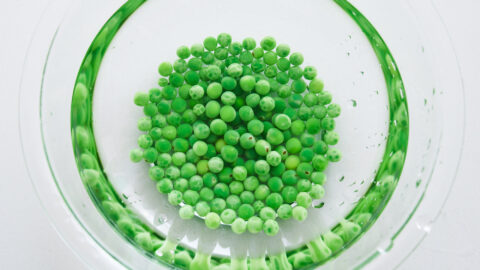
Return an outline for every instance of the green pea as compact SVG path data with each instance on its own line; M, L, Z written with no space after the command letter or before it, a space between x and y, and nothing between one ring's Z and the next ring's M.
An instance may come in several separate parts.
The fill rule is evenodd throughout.
M168 62L163 62L159 65L158 72L163 76L169 76L173 71L173 66Z
M299 221L302 221L306 219L308 214L307 209L301 206L295 206L292 211L292 214L293 218Z
M260 232L263 228L263 220L256 216L253 216L249 218L247 222L247 228L250 233L255 234Z
M211 212L205 216L205 224L208 228L212 229L216 229L219 227L220 223L220 217L217 213Z
M177 56L182 59L187 59L190 55L190 49L186 46L180 46L177 50Z
M266 220L263 226L263 229L266 235L271 236L273 236L277 234L279 230L279 226L277 222L274 220L268 219L270 220Z
M236 218L232 224L231 227L233 232L237 234L241 234L244 233L247 228L247 223L244 219L240 218Z
M234 210L230 209L226 209L224 210L223 210L220 216L221 217L221 221L226 224L232 224L237 217L236 213Z
M277 213L280 218L286 220L291 218L292 216L292 209L291 205L287 204L283 204L277 209Z

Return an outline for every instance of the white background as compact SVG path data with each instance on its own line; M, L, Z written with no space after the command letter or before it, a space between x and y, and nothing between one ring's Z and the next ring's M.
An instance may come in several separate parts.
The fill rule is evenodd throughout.
M23 61L30 37L40 16L48 0L0 0L0 124L0 172L0 269L63 269L76 270L85 268L80 261L59 238L41 208L26 174L20 150L17 115L18 105L18 91ZM402 266L401 269L480 269L480 215L480 180L478 176L480 158L480 110L478 103L480 99L480 19L478 13L480 9L480 0L433 0L443 18L454 43L463 75L466 94L466 133L464 150L459 172L451 194L437 222L433 227L431 233Z

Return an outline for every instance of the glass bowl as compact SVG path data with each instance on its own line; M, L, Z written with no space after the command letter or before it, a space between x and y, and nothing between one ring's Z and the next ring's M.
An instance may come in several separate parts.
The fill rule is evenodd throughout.
M204 270L208 261L219 270L230 265L242 269L248 262L252 267L261 265L266 255L266 263L279 265L275 269L348 268L381 268L398 266L428 233L433 225L454 180L463 142L463 91L454 51L433 5L428 1L354 1L336 0L308 1L243 1L239 3L218 0L204 1L71 1L53 1L46 10L33 38L26 61L20 96L20 125L24 158L33 184L42 204L62 238L88 266L97 269L127 268L132 269L184 268L184 256L192 258ZM343 107L336 129L342 138L337 147L345 154L343 160L327 168L326 196L309 209L309 218L303 222L291 221L280 222L280 233L275 237L248 234L234 235L226 225L215 231L207 229L200 218L184 221L178 218L177 209L169 204L148 179L148 164L131 164L128 154L140 133L134 128L142 112L132 104L133 93L155 87L158 79L157 66L162 61L171 61L178 46L201 42L204 37L228 31L237 42L248 36L259 40L268 34L305 55L305 64L315 66L336 103ZM326 253L321 250L331 232L343 239L339 249ZM360 229L352 236L345 236L344 226L355 226Z

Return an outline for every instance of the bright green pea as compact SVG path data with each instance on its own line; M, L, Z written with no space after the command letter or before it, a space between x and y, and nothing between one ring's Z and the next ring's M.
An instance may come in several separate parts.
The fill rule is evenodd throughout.
M193 148L192 148L194 153L198 156L202 156L206 154L208 148L206 143L202 141L198 141L194 143Z
M276 127L282 130L287 130L291 125L291 119L285 114L278 114L274 119L274 123Z
M244 49L248 50L252 50L256 47L256 43L255 39L251 38L252 37L248 37L244 39L242 43Z
M203 177L203 181L205 186L211 188L215 186L218 181L218 180L215 174L210 173L206 173Z
M234 63L229 66L228 65L227 71L228 75L235 78L241 76L243 72L243 69L241 65L237 63Z
M205 50L206 49L210 51L214 51L217 46L217 39L213 37L208 37L203 40L203 46L205 46Z
M210 130L213 134L218 135L222 135L226 132L228 127L226 123L221 119L214 119L210 124Z
M178 178L179 178L180 174L180 170L176 167L172 166L170 166L165 169L165 176L169 178L170 179L174 180Z
M221 83L222 87L227 90L232 90L236 88L237 82L234 78L226 76L228 77L222 77Z
M234 93L230 91L225 91L221 96L221 100L223 104L228 105L234 105L237 98L235 94Z
M311 189L309 193L309 194L312 198L313 199L320 199L324 197L325 192L324 188L320 185L312 185Z
M265 96L260 100L259 104L262 111L269 112L273 111L275 107L275 102L273 98L269 96Z
M309 87L310 92L315 93L319 93L323 91L324 85L323 81L317 78L312 79L311 82L310 81L308 89Z
M337 104L330 104L327 108L327 113L329 117L335 118L339 116L341 112L341 109L339 105Z
M335 121L334 119L329 117L326 117L322 119L320 123L320 128L322 128L328 131L330 131L334 129L335 127ZM319 127L315 127L315 130L319 129L317 128ZM319 119L318 121L320 121Z
M140 106L146 106L149 102L150 99L148 94L143 92L137 92L136 94L135 92L134 101L135 105Z
M239 217L245 220L247 220L255 214L255 211L253 207L249 204L243 204L238 208L237 212Z
M172 63L167 62L163 62L159 65L158 72L163 76L168 76L173 72L173 68L171 64Z
M220 67L219 67L215 65L209 65L206 69L206 74L207 78L211 80L215 80L219 79L221 75L221 71Z
M302 221L306 219L308 214L308 213L305 207L299 206L295 206L292 211L292 214L293 218L299 221Z
M293 91L296 93L300 94L304 92L306 90L307 86L307 85L304 80L300 79L298 79L293 81L291 86Z
M289 55L290 51L290 49L289 45L285 44L279 44L276 49L277 54L281 57L285 57Z
M150 167L149 172L149 176L152 180L157 181L161 180L164 176L164 170L161 168L157 166L152 166L154 167Z
M256 92L261 95L267 95L270 91L270 85L268 81L266 80L258 80L260 81L256 82L255 87Z
M186 46L180 46L177 50L176 52L178 57L182 59L187 59L190 55L190 49Z
M210 134L210 130L208 126L203 123L199 123L195 125L193 129L195 137L196 137L199 139L206 139Z
M189 84L190 85L194 85L198 83L199 83L200 79L199 74L196 72L192 70L188 70L184 75L185 82ZM201 60L199 60L200 62L201 64Z
M286 203L290 203L288 204L295 202L298 193L296 189L297 188L295 188L291 186L285 186L281 193L282 195L282 197Z
M213 212L220 213L226 208L226 203L224 199L220 198L215 198L211 203L211 208ZM215 194L218 196L219 196L216 192ZM227 188L227 193L228 191L228 186ZM221 183L219 184L223 184L223 185L225 184ZM215 190L214 191L215 193Z
M169 81L172 86L174 87L178 87L182 86L185 80L183 75L179 73L172 73L169 77ZM167 99L170 100L174 98L176 96L163 96ZM176 95L176 90L175 93Z
M220 216L223 223L228 224L232 224L237 217L236 212L234 210L230 209L227 209L223 210Z
M280 164L282 159L281 155L277 152L275 151L271 151L271 152L267 154L266 159L268 163L269 164L274 167L279 165Z
M221 155L224 161L231 163L235 162L238 157L238 152L236 148L232 146L228 145L225 145L221 150Z
M241 52L239 58L240 63L244 64L242 65L247 65L251 64L253 60L253 56L251 52L247 51L243 51L245 52ZM242 69L242 75L248 75L245 68L247 68L251 71L250 67L246 66L243 66Z
M254 190L255 199L264 201L269 194L270 194L270 190L269 190L268 186L264 185L259 185L255 191Z
M317 71L315 67L311 66L307 66L304 68L303 75L307 80L313 80L317 75Z
M210 213L210 207L207 202L203 201L199 201L195 206L195 210L199 216L204 217L209 213Z
M178 179L174 182L174 189L179 191L181 192L185 192L188 188L188 181L186 179L182 178Z
M198 43L194 44L193 44L190 49L191 54L196 57L201 57L204 51L204 46L202 44Z
M255 201L255 197L253 193L250 191L243 191L240 195L240 199L242 203L247 204L251 204Z
M311 162L315 154L313 150L310 148L303 148L299 154L300 161L305 162Z
M189 219L193 218L195 214L194 215L194 210L192 206L190 205L183 205L179 210L179 216L183 219Z
M226 105L227 106L222 106L220 110L220 116L223 121L227 122L231 122L235 119L236 115L236 111L235 110L232 106Z
M168 79L164 78L159 78L158 83L159 86L162 87L166 87L164 86L168 85Z
M230 34L226 33L220 33L217 38L217 41L219 45L223 47L227 47L231 44L232 40L232 38Z
M180 173L181 177L185 178L189 178L193 176L197 173L195 164L190 163L186 163L184 164L183 164L180 170ZM196 188L193 190L198 190L201 188Z
M246 98L246 100L245 100L247 105L252 108L256 107L259 103L260 99L260 96L258 94L254 93L253 94L249 94Z
M340 161L341 157L342 157L341 152L337 149L333 148L329 148L327 151L327 159L332 162L336 162Z
M153 144L153 140L151 136L146 134L142 134L137 140L138 146L144 149L146 149L152 146Z
M266 77L271 78L275 78L278 72L276 66L267 66L264 73ZM273 92L275 92L279 89L277 88L281 85L275 80L269 80L269 82L271 86L271 91ZM271 84L275 84L274 86Z
M243 186L242 182L238 181L234 181L230 183L229 186L231 194L237 195L241 194L244 190L244 186Z
M158 151L154 148L150 147L150 148L145 149L143 153L143 157L148 163L152 163L156 161L158 156Z
M311 182L307 179L300 179L297 183L297 190L301 192L306 192L310 191L312 186ZM309 165L311 166L310 163Z
M297 66L301 65L303 63L304 59L303 55L301 53L297 52L295 52L290 55L289 59L292 65Z
M205 217L205 224L208 228L213 229L217 229L220 225L220 218L218 214L213 212L209 212Z
M226 199L226 206L230 209L231 209L235 210L239 208L241 204L241 200L240 200L239 196L235 195L229 195Z
M162 193L167 194L173 190L173 185L172 181L168 178L164 178L157 182L156 186L158 191Z
M264 233L269 236L273 236L277 234L279 230L279 226L277 222L274 220L268 219L270 220L266 220L263 226Z
M232 224L231 227L233 232L237 234L241 234L244 233L247 227L247 223L244 219L240 218L236 218Z
M246 178L243 183L244 185L245 190L250 191L255 191L258 186L259 186L259 182L256 176L250 176Z
M273 209L278 209L278 206L279 208L282 203L283 205L283 200L282 196L278 193L270 193L272 194L268 195L265 201L267 206L272 208Z
M268 207L264 207L260 212L259 215L261 219L265 221L270 220L274 220L276 217L276 213L272 208Z
M247 171L245 167L243 166L235 166L233 170L233 177L237 180L242 181L246 179L247 177Z
M292 216L292 206L288 204L283 204L277 209L277 213L280 218L286 220L291 218Z
M213 82L209 84L206 91L207 91L208 98L209 97L213 99L219 98L222 92L222 86L220 83L216 82Z
M197 100L203 97L204 93L204 89L200 86L199 85L195 85L191 87L189 91L189 94L192 99L196 99Z
M249 232L255 234L260 232L263 228L263 222L260 218L256 216L253 216L249 218L247 222L247 228Z
M228 49L221 47L217 47L214 51L214 55L217 60L225 60L228 56ZM225 62L221 61L223 65L223 63Z
M323 136L323 138L324 142L328 145L333 145L337 144L339 140L339 134L333 131L327 131Z
M201 200L208 202L213 200L215 195L213 191L209 188L207 187L203 187L200 191L199 193L200 199Z
M263 55L263 59L266 64L268 65L272 65L276 64L277 60L277 54L275 52L269 51Z
M214 173L219 173L223 168L224 164L222 159L218 157L212 157L208 162L209 169Z
M307 208L311 205L312 202L312 198L310 196L307 192L299 192L297 195L296 200L297 204L302 207Z
M182 202L182 198L183 196L181 192L176 190L172 190L168 195L168 200L170 204L174 205L178 205Z
M274 49L276 45L276 40L272 37L270 36L266 36L268 37L264 37L261 41L260 44L263 49L267 51L270 51Z
M206 104L205 109L205 115L209 118L215 118L219 115L221 106L220 105L217 101L213 100L211 100Z
M324 91L318 94L318 101L321 103L319 104L325 105L330 104L328 103L332 102L332 94L326 91Z
M237 131L233 130L229 130L225 132L224 137L225 142L230 145L235 145L239 142L240 138L240 134Z

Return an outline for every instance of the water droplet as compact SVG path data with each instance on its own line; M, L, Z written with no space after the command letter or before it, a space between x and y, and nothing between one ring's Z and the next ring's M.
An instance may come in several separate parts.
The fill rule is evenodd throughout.
M326 204L324 202L320 202L316 203L314 202L313 206L315 207L313 208L321 208Z
M352 102L352 106L355 107L357 107L357 101L353 99L349 100Z
M420 179L419 178L416 182L416 187L418 188L421 184L422 180Z

